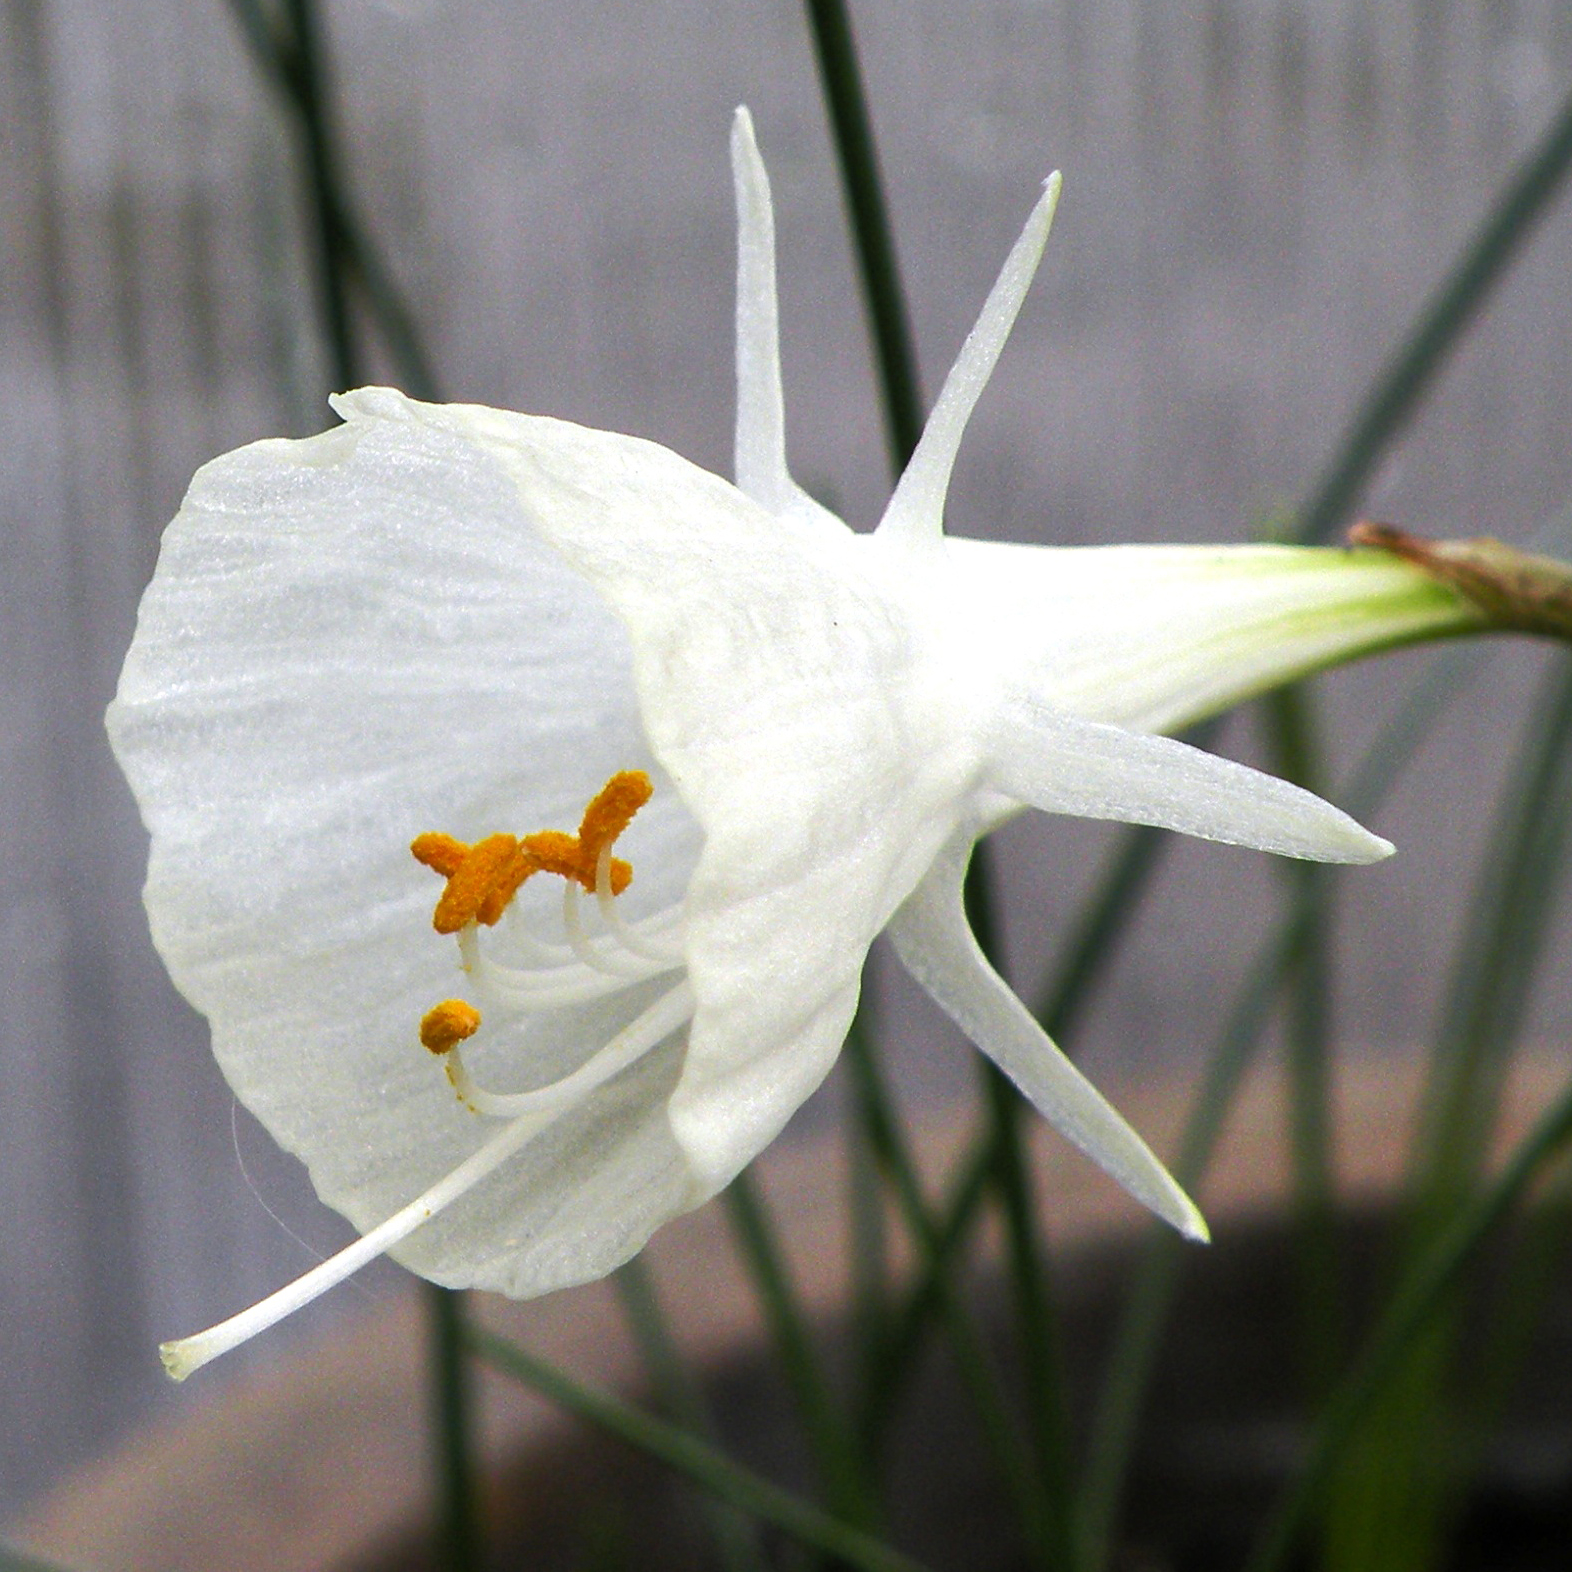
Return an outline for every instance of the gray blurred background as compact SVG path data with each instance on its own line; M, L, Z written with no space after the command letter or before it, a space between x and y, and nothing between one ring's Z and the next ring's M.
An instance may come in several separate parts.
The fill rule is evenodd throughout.
M171 1404L152 1346L222 1316L310 1264L271 1210L320 1250L344 1233L231 1099L149 945L138 896L146 843L100 725L159 538L195 466L241 441L327 423L290 138L221 0L0 0L0 1449L0 1516ZM1040 280L966 442L949 514L957 532L1056 542L1248 539L1273 507L1303 497L1366 384L1572 80L1572 9L1554 0L967 0L863 0L853 8L927 393L933 393L1049 168L1065 170L1065 195ZM798 477L865 527L887 494L884 439L836 177L804 22L791 0L553 6L492 0L334 0L327 9L356 198L410 296L448 394L648 435L722 472L730 458L732 208L725 149L731 107L749 102L776 187L790 443ZM1367 510L1428 533L1527 536L1572 499L1572 206L1544 223L1367 497ZM1503 647L1377 823L1403 855L1345 881L1338 1019L1353 1052L1402 1054L1425 1039L1503 764L1543 651ZM1281 876L1264 858L1178 846L1079 1047L1103 1079L1188 1064L1201 1053ZM1029 993L1108 842L1087 825L1018 822L1001 836L1015 980ZM886 969L893 1052L917 1119L936 1118L972 1085L967 1055ZM1431 657L1408 653L1324 681L1333 760L1346 760ZM1564 1043L1572 1013L1564 931L1530 1036ZM279 1359L298 1326L233 1361ZM314 1312L316 1324L364 1306L351 1292ZM1258 757L1244 720L1224 746ZM824 1122L834 1087L800 1121Z

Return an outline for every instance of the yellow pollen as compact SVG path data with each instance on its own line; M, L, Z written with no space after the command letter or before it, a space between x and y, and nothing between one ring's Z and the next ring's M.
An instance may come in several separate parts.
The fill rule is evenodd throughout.
M465 844L448 835L434 832L426 832L416 837L410 847L411 853L419 862L435 871L445 878L451 878L458 872L469 849Z
M536 859L541 869L578 882L592 894L596 887L597 862L603 850L613 844L654 791L650 781L642 771L625 771L615 774L587 806L576 837L557 831L546 831L524 837L523 846ZM631 881L633 869L626 861L612 858L609 875L612 894L621 894Z
M477 1031L481 1021L480 1013L466 1002L458 999L449 999L433 1007L422 1019L418 1033L422 1044L435 1055L444 1056Z
M521 838L499 832L471 845L439 832L423 832L410 845L412 855L447 881L432 918L438 933L455 934L471 923L496 924L524 881L537 871L575 880L591 893L595 892L598 862L602 852L618 838L654 791L649 779L641 770L617 772L586 807L577 836L558 831L543 831ZM608 877L613 894L621 894L631 881L633 869L625 860L612 858Z

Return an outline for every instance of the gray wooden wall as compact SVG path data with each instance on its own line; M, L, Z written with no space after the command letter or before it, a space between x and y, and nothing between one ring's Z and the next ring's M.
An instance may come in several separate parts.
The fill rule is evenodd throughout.
M320 1249L342 1234L232 1102L148 943L137 896L145 843L100 726L162 527L196 464L241 440L321 425L322 361L303 278L289 139L249 66L222 0L0 0L0 1511L14 1508L160 1407L201 1398L164 1388L152 1345L214 1319L297 1271L308 1259L250 1189ZM933 391L1049 167L1063 167L1067 189L1040 283L968 440L950 516L962 531L1050 541L1244 539L1268 507L1302 494L1363 386L1572 79L1572 10L1556 0L924 0L854 6L927 384ZM329 11L357 187L429 334L447 393L651 435L717 470L729 461L731 208L724 144L732 105L751 103L778 197L790 433L800 477L869 522L886 492L882 437L840 204L803 23L792 0L545 5L493 0L332 0ZM1372 510L1434 533L1526 534L1572 499L1572 203L1547 222L1368 499ZM1405 848L1393 865L1350 880L1341 1019L1352 1042L1393 1052L1423 1038L1495 784L1538 654L1499 657L1379 825ZM1183 848L1092 1028L1092 1064L1111 1075L1151 1054L1197 1054L1276 876L1259 859ZM1103 842L1085 827L1035 825L1005 834L1018 973L1031 980ZM951 1039L891 981L902 1011L904 1083L929 1102L964 1089L968 1066ZM1409 655L1332 681L1333 737L1343 758L1423 664ZM1572 1015L1565 942L1533 1030L1564 1040ZM279 1358L288 1334L240 1358ZM319 1314L353 1313L353 1292Z

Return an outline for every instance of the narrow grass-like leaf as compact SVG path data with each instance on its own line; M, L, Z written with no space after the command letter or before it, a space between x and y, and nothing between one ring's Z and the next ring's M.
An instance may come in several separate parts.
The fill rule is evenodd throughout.
M1121 1500L1137 1424L1187 1249L1169 1230L1154 1225L1137 1262L1115 1335L1094 1417L1080 1495L1082 1567L1094 1572L1106 1564L1113 1523ZM1208 1062L1203 1083L1194 1100L1173 1172L1186 1189L1197 1190L1208 1168L1229 1107L1266 1024L1285 968L1289 965L1309 917L1300 890L1289 911L1258 949ZM1484 656L1480 648L1451 649L1437 661L1368 750L1339 798L1361 820L1378 808L1430 730L1476 674Z
M872 131L849 17L843 0L805 0L847 203L865 298L868 305L894 474L899 475L914 451L924 423L918 375ZM1028 1516L1027 1531L1039 1555L1062 1560L1068 1546L1067 1477L1064 1466L1062 1398L1050 1336L1052 1308L1044 1283L1030 1188L1013 1105L1014 1091L1001 1084L989 1091L991 1169L999 1185L1022 1313L1018 1318L1031 1388L1028 1399L1037 1446L1041 1500ZM968 907L984 955L995 954L986 851L978 847L968 874ZM943 1275L947 1259L930 1248L938 1235L913 1182L902 1189L902 1206L917 1225L926 1263ZM942 1283L936 1296L955 1335L960 1296L953 1284ZM984 1416L985 1427L1002 1446L1004 1416ZM876 1080L864 1084L863 1107L883 1097ZM865 1040L859 1052L872 1068L873 1046ZM975 1395L984 1376L974 1365L970 1383Z
M1572 1086L1545 1112L1499 1173L1461 1209L1404 1276L1351 1372L1340 1382L1313 1435L1305 1465L1272 1516L1248 1562L1246 1572L1275 1572L1284 1565L1308 1514L1354 1430L1409 1351L1431 1316L1444 1304L1464 1268L1548 1163L1559 1158L1572 1140Z
M445 1572L477 1572L481 1564L476 1468L472 1445L472 1394L464 1342L465 1302L463 1294L426 1283L424 1290L427 1306L434 1451L442 1529L441 1542Z
M923 412L916 361L852 29L844 0L806 0L806 9L857 253L858 271L869 313L893 470L897 475L903 470L922 432Z
M0 1545L0 1572L68 1572L64 1567L56 1563Z
M1051 1540L1031 1460L1023 1445L981 1335L975 1326L960 1285L960 1256L951 1256L958 1270L930 1272L929 1278L938 1316L985 1439L997 1461L1019 1517L1030 1552L1039 1564L1047 1564ZM922 1260L934 1260L944 1248L933 1216L922 1195L914 1167L899 1158L901 1143L890 1099L882 1081L877 1059L855 1027L844 1054L865 1127ZM870 1452L875 1450L909 1364L886 1368L887 1379L878 1387L883 1402L865 1412L863 1430ZM986 1170L979 1175L979 1185L987 1178Z
M1331 1054L1332 978L1329 927L1329 886L1320 865L1294 862L1282 870L1295 888L1305 915L1301 942L1295 946L1285 991L1292 1199L1299 1290L1296 1305L1303 1393L1308 1404L1321 1401L1330 1384L1341 1353L1342 1298L1336 1237ZM1302 685L1280 689L1264 701L1274 772L1311 791L1325 791L1311 697Z
M1517 767L1502 794L1444 1004L1427 1086L1428 1102L1415 1150L1411 1201L1399 1259L1403 1265L1420 1258L1479 1184L1509 1067L1548 935L1553 902L1563 886L1567 837L1572 827L1572 672L1562 663L1548 675L1529 721ZM1463 1302L1455 1295L1430 1320L1357 1431L1333 1474L1325 1515L1326 1561L1331 1569L1419 1572L1438 1563L1445 1535L1465 1494L1465 1458L1457 1400Z
M301 173L312 217L314 270L333 382L340 391L357 385L363 360L349 306L350 277L358 270L381 313L394 325L394 347L411 357L413 370L424 385L411 388L420 396L436 397L409 315L376 262L371 244L347 218L351 211L338 145L327 42L313 0L285 0L276 18L263 10L259 0L232 0L232 9L263 74L279 90L283 104L296 123ZM460 1293L434 1286L427 1291L428 1355L434 1403L434 1455L443 1559L450 1572L471 1572L481 1564L482 1552L467 1377L463 1354L464 1302Z
M638 1255L619 1268L613 1279L655 1396L670 1418L685 1430L715 1445L717 1431L701 1386L693 1376L670 1329L644 1257ZM700 1497L709 1530L722 1565L730 1572L765 1572L766 1564L752 1522L737 1509L702 1492Z
M582 1383L495 1334L472 1328L467 1341L477 1357L572 1413L685 1476L718 1499L779 1528L803 1544L838 1559L861 1572L924 1572L920 1563L742 1467L698 1437L631 1406L605 1392Z
M1371 473L1422 399L1449 352L1557 194L1572 164L1572 97L1568 95L1534 148L1520 163L1481 224L1355 412L1329 466L1301 510L1293 535L1306 543L1329 540L1346 521Z
M826 1498L838 1517L865 1529L873 1527L878 1515L871 1483L850 1421L832 1388L817 1351L808 1319L797 1293L766 1205L746 1170L729 1185L723 1196L741 1255L753 1281Z

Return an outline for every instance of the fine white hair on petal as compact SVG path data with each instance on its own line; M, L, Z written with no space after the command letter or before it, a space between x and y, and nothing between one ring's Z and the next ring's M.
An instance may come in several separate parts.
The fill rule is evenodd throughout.
M1209 1235L1199 1210L1135 1131L1055 1045L982 955L965 917L962 886L974 839L969 829L952 838L889 925L888 933L904 966L978 1048L989 1056L1050 1123L1117 1181L1130 1195L1189 1238L1204 1241Z
M988 785L1042 811L1152 825L1207 839L1301 858L1340 863L1369 863L1389 856L1395 848L1319 797L1285 781L1168 738L1146 735L1064 715L1029 697L1016 697L1002 706L989 735Z
M1034 276L1048 238L1061 187L1061 177L1056 171L1045 183L1044 191L1006 260L978 318L949 373L916 448L901 477L878 528L879 537L903 544L931 543L942 537L944 506L952 470L968 420L1000 356Z

